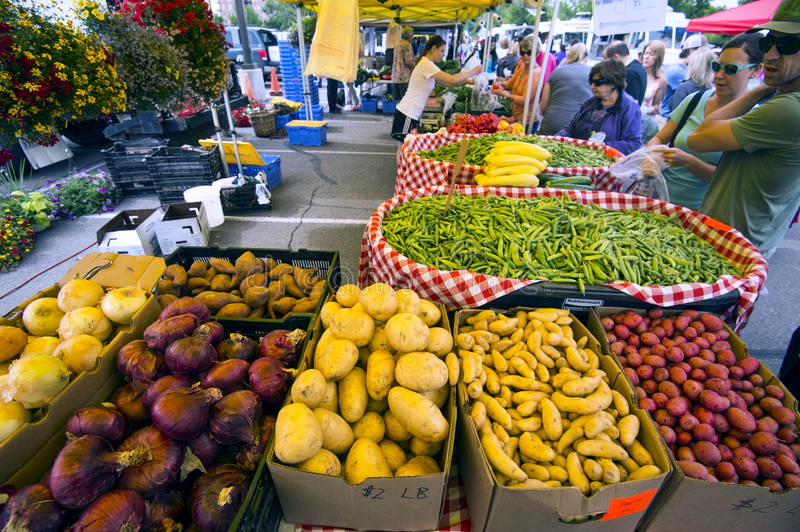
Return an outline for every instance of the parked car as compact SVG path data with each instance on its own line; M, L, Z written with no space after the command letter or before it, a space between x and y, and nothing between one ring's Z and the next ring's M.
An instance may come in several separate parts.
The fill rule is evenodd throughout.
M280 58L277 44L278 38L273 30L251 26L248 26L248 38L251 50L252 58L252 62L267 73L272 66L280 67ZM231 60L237 62L244 62L243 51L240 39L238 27L230 27L226 29L226 41L232 45L226 52L226 56Z

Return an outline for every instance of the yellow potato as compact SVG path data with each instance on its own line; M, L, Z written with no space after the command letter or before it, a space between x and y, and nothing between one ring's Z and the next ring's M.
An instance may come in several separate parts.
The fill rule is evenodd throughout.
M385 283L375 283L361 290L359 297L359 302L367 313L377 320L382 321L386 321L397 312L398 304L398 298L393 288Z
M436 405L430 400L418 393L396 385L389 392L388 396L390 409L392 413L408 432L417 437L434 442L444 440L449 435L450 425Z
M441 319L441 312L438 305L428 300L420 298L420 311L419 315L425 324L429 327L435 326Z
M386 336L392 348L400 352L411 352L424 350L430 340L430 329L418 315L409 313L401 313L391 316L386 323L385 328Z
M335 413L323 408L314 408L313 414L319 422L321 427L323 438L322 447L336 454L342 454L348 450L355 440L354 432L348 423L342 417Z
M323 448L317 454L298 465L299 469L309 472L332 476L339 476L341 473L341 464L335 454L328 450Z
M515 481L520 482L524 482L528 479L528 475L505 453L499 440L493 434L489 433L481 436L481 443L488 460L494 469L501 474L506 476Z
M629 458L628 452L622 447L612 442L598 439L591 439L582 441L574 445L576 451L583 456L587 456L605 458L609 458L615 460L624 460Z
M580 491L585 495L589 493L589 480L586 476L581 466L580 459L577 452L570 452L566 459L566 470L568 474L568 479L570 484L579 488Z
M447 384L436 390L424 392L419 393L430 400L441 410L450 396L450 388L448 384Z
M400 385L418 392L426 392L440 389L448 383L448 369L445 362L432 353L423 351L413 351L400 356L395 367L395 378Z
M637 480L641 480L653 477L661 474L661 470L657 466L650 464L641 467L628 475L627 480L630 481Z
M633 459L641 466L654 465L654 463L651 453L637 440L634 441L627 449Z
M422 455L434 457L441 451L443 445L443 441L435 442L430 442L416 437L412 437L409 443L409 447L412 453L418 456Z
M369 396L368 395L367 403L366 412L373 412L377 413L381 415L388 410L388 399L384 398L380 400L376 400Z
M332 318L329 330L338 338L351 340L359 347L367 345L372 338L375 328L375 323L372 317L368 314L356 308L344 308L335 313Z
M326 380L338 381L350 372L355 366L358 360L359 354L358 348L355 343L348 339L334 339L329 341L326 347L315 359L315 369L319 370Z
M440 358L444 358L453 348L453 339L451 333L446 329L439 327L431 327L429 330L430 334L430 338L428 343L424 350L425 351L431 352Z
M351 284L345 284L338 289L335 296L336 301L343 307L351 307L359 302L359 296L361 292L358 286Z
M390 409L384 412L383 417L386 430L386 437L396 442L404 442L409 440L412 436L410 432L408 432L392 413Z
M563 433L563 427L561 419L561 413L554 403L550 399L544 398L540 403L540 407L542 418L542 424L548 438L552 441L558 441Z
M379 477L393 477L392 471L387 462L378 444L370 439L362 438L355 441L349 451L345 463L345 477L348 482L355 485L359 484L368 478Z
M382 350L378 350L371 353L367 361L366 372L366 382L367 390L371 398L378 400L385 399L389 390L395 381L395 360L393 356L389 351Z
M416 456L411 459L405 464L395 471L395 477L423 476L437 474L441 472L437 463L434 459L429 456Z
M408 461L405 451L395 442L389 439L384 439L378 444L391 470L395 472Z
M332 300L327 302L321 307L320 312L320 318L325 329L329 328L334 314L343 308L338 302Z
M336 337L330 329L325 329L322 333L317 341L314 351L313 366L316 368L317 360L332 341L337 339Z
M278 413L275 426L275 456L282 462L288 464L298 464L316 455L322 447L323 441L323 432L320 422L308 406L301 403L294 403L284 406Z
M619 439L623 446L628 447L632 445L638 435L640 427L640 421L638 417L632 414L629 414L618 421L617 426L619 433Z
M291 396L293 402L306 404L309 408L313 408L317 407L325 394L326 388L326 380L322 372L316 369L308 369L297 376L291 387Z
M413 290L407 289L401 289L396 291L398 302L397 312L399 313L406 312L419 315L420 311L420 298Z
M339 408L342 417L348 422L353 423L359 420L364 414L367 405L366 374L364 370L356 366L343 378L338 382Z
M375 327L372 339L370 341L367 345L367 347L370 353L376 351L382 350L391 352L395 351L389 342L385 330L385 325L379 325Z
M326 384L325 391L322 398L317 406L321 408L324 408L333 412L338 412L338 384L334 381L327 381Z
M361 418L354 423L353 432L356 438L368 438L378 443L384 438L385 432L385 424L382 416L375 412L365 412Z

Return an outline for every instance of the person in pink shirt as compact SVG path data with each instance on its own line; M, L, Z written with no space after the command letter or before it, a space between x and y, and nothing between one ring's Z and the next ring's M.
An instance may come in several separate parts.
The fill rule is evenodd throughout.
M538 40L538 46L537 48L539 51L536 58L536 63L541 69L542 67L543 77L542 83L546 83L551 73L556 67L557 63L552 53L544 51L540 38ZM546 65L543 67L545 52L547 56Z

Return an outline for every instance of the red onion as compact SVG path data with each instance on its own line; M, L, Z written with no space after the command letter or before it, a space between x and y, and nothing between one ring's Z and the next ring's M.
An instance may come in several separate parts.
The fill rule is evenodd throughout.
M190 336L198 326L198 318L192 314L182 314L180 315L171 317L164 320L158 320L146 328L143 334L143 338L149 347L161 351L165 350L167 346L177 339Z
M228 394L235 391L248 388L248 370L250 365L247 361L238 359L231 359L220 362L210 369L203 378L202 383L203 388L219 388L223 394Z
M145 515L144 530L155 532L168 532L181 530L176 526L180 519L181 515L184 509L183 495L179 492L175 491L169 491L155 495L152 499L144 501L146 510Z
M262 417L262 411L261 400L257 394L249 390L240 390L225 396L212 407L210 415L209 428L211 435L220 442L227 445L241 444L248 445L257 445L260 440L260 425Z
M295 370L285 368L278 359L264 357L258 359L251 364L249 370L249 378L251 389L259 395L266 405L272 406L280 404L283 400L289 387L289 384L295 375Z
M167 347L165 354L166 363L171 372L182 374L193 374L208 370L217 360L217 353L213 345L200 338L189 337L176 340Z
M204 303L199 300L192 297L182 297L170 303L163 309L159 315L159 320L164 320L171 317L186 314L191 314L197 317L199 325L209 321L210 317L210 310Z
M192 488L188 501L192 519L202 532L220 532L225 531L233 520L241 505L247 493L250 482L248 475L239 467L229 464L212 466L205 475L198 478Z
M192 336L204 339L213 345L218 345L223 340L224 334L224 329L222 325L215 321L209 321L202 324L193 332Z
M33 484L22 489L11 496L0 512L0 530L7 531L52 532L59 532L64 529L67 519L67 511L56 502L47 486L40 484Z
M95 498L109 490L116 480L117 473L125 468L140 465L147 459L147 451L142 449L123 452L112 452L108 441L96 435L86 435L67 442L54 461L50 476L50 488L54 497L61 505L71 509L81 509L89 505Z
M221 358L226 359L242 359L250 362L258 357L258 343L244 335L236 333L232 333L229 338L224 340L217 346L217 350Z
M117 390L112 397L111 401L120 412L128 419L129 423L132 427L138 427L149 423L150 417L148 410L143 406L142 399L143 392L135 390L130 382Z
M198 437L206 430L208 423L209 409L212 404L222 398L221 390L215 388L194 390L185 388L178 388L164 392L158 396L151 407L150 412L153 422L164 434L176 440L188 442Z
M131 490L119 489L107 493L101 496L85 510L77 522L70 528L70 532L106 532L110 531L129 532L137 532L142 529L145 518L145 502L139 494Z
M67 421L65 429L69 437L78 437L88 434L101 436L113 444L118 443L124 439L128 433L128 425L127 418L115 408L114 404L106 403L100 406L91 406L80 409Z
M118 488L134 490L143 497L151 497L160 492L176 480L179 474L184 455L184 447L166 436L153 425L139 430L129 437L118 447L118 451L132 451L136 449L145 449L149 451L148 460L141 465L127 468L122 474L119 480Z
M298 346L300 346L305 338L306 334L302 329L296 329L293 331L278 329L270 332L262 339L259 350L261 357L273 358L282 362L284 366L289 367L295 366L299 357L299 353Z
M149 409L157 397L162 393L171 389L184 387L188 389L191 385L190 381L185 377L180 375L167 375L154 382L143 391L142 398L142 402L145 408Z
M263 418L261 425L260 441L257 445L243 446L238 450L235 456L236 463L248 471L254 471L257 467L265 451L275 426L276 418L274 415L268 415Z
M134 340L122 347L119 351L117 357L117 366L120 372L132 381L142 383L149 383L166 374L167 368L165 364L164 357L160 352L150 349L147 344L142 340Z
M188 445L194 455L200 460L204 467L208 468L215 463L220 452L220 444L211 437L208 433L205 432L189 442Z

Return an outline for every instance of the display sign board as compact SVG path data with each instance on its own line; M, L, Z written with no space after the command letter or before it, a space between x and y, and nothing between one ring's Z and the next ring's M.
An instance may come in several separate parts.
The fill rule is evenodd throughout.
M599 35L625 34L636 31L648 31L663 30L666 22L666 12L667 0L593 0L593 10L594 34Z

